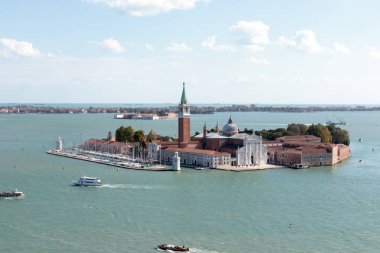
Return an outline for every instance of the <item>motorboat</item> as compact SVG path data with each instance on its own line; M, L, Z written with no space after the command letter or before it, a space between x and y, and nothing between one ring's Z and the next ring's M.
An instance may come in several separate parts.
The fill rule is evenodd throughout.
M204 168L202 167L195 167L195 170L204 170Z
M21 198L25 196L24 193L16 190L15 191L9 192L0 192L0 198Z
M78 186L101 186L102 184L101 180L99 178L93 177L89 177L83 176L77 181L73 181L73 185Z
M291 166L291 168L298 169L303 169L311 167L307 164L295 164Z
M190 250L189 247L183 246L179 246L167 244L159 244L161 245L157 245L157 248L161 250L167 250L181 252L186 252Z
M363 139L361 138L360 137L358 141L360 142L363 142Z

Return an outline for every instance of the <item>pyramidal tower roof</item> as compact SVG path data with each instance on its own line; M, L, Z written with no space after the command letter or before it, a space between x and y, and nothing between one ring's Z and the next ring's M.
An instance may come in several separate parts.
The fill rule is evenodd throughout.
M228 121L228 125L229 124L233 123L231 116L231 114Z
M183 87L181 99L181 104L187 104L186 92L185 87L185 82L183 82Z

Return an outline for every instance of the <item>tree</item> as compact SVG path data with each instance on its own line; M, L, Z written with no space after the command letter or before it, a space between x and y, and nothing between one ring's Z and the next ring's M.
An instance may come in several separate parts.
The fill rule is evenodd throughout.
M328 143L332 142L332 136L328 128L325 126L321 124L312 124L306 132L306 134L313 135L319 137L320 137L322 142Z
M107 141L111 141L112 139L112 133L113 132L109 131L107 137Z
M163 138L162 136L162 141L173 141L173 138L169 136L164 136Z
M195 137L196 136L200 134L197 130L195 133Z
M253 134L254 130L252 129L243 128L245 129L242 131L240 131L240 133Z
M150 142L151 142L157 139L157 135L155 131L153 130L151 130L148 135L147 137L147 141Z
M144 139L144 131L140 129L141 130L139 130L135 132L134 131L133 137L133 141L136 142L143 143Z
M273 129L267 130L256 131L254 132L257 136L258 135L267 140L274 140L277 138L284 136L289 135L285 128L278 128L274 130L271 130Z
M293 123L288 125L287 130L291 135L305 135L306 131L307 133L308 127L306 125L302 124Z
M129 126L125 128L125 134L124 132L126 140L127 141L132 142L134 139L134 129L130 126Z
M337 128L335 124L330 124L328 127L329 130L332 136L332 142L336 144L342 144L349 145L350 143L350 139L348 131L340 128L338 126Z
M124 127L122 126L118 128L115 132L115 137L116 141L120 142L124 142L126 140L123 140L122 134L124 131Z
M130 126L126 127L122 126L116 130L115 135L116 141L121 142L129 142L133 141L134 131L132 127Z

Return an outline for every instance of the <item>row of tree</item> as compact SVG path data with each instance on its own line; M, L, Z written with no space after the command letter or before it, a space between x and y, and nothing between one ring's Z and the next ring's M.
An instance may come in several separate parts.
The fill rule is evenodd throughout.
M314 124L309 126L302 124L291 123L293 124L289 124L287 128L279 128L272 130L267 130L255 131L255 135L259 135L265 139L270 140L274 140L277 138L285 136L304 135L313 135L321 138L321 141L327 143L343 144L348 145L350 144L350 140L348 131L336 126L335 124L331 124L327 126L320 124ZM253 133L253 130L243 129L245 130L241 132L249 133Z
M158 136L154 130L151 130L145 137L144 131L140 129L140 130L135 131L131 126L126 126L128 127L121 126L116 130L115 135L115 140L119 142L137 142L142 143L146 141L147 142L151 142L155 140L160 139L164 141L173 141L173 138L169 136ZM112 139L112 135L110 131L107 137L108 141Z
M142 143L145 139L145 135L143 130L139 129L141 130L134 131L134 130L131 126L127 126L127 127L122 126L118 128L115 133L115 137L116 141L121 142L138 142Z

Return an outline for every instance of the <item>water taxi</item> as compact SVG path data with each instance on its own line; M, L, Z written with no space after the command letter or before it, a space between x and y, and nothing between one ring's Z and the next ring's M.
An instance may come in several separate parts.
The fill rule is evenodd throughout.
M83 176L77 181L73 181L73 185L76 186L101 186L102 184L101 180L99 178L93 177L89 177Z
M16 190L17 191L9 192L0 192L0 198L8 198L6 199L15 198L20 198L24 197L24 193Z

